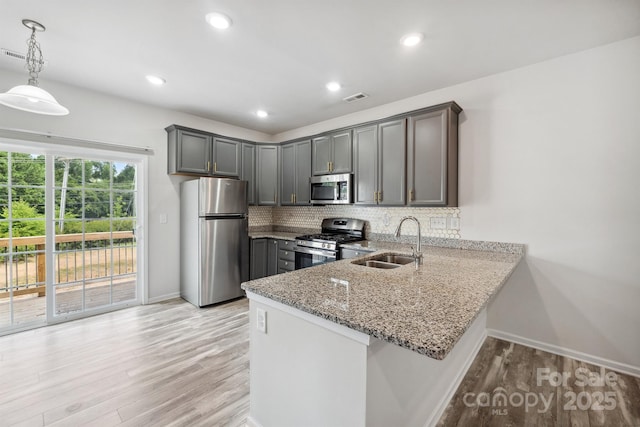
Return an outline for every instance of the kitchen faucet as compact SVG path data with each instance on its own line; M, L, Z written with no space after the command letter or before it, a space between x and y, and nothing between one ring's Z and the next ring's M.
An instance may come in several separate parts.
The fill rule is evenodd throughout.
M420 223L418 219L412 216L407 216L402 218L396 229L395 234L396 239L400 237L401 226L405 220L411 220L415 222L417 226L417 243L416 248L412 247L413 254L412 255L414 259L416 271L422 263L423 257L421 250L421 238Z

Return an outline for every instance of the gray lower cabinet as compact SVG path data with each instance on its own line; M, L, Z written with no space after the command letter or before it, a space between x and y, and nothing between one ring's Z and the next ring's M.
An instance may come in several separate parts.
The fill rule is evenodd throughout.
M265 238L258 238L251 241L250 272L250 279L252 280L273 275L295 270L295 254L293 250L294 243L293 241Z
M267 250L269 239L263 238L251 239L250 270L250 279L252 280L261 278L267 276Z
M294 243L293 241L283 240L278 240L278 274L296 270L295 269L295 253L293 249Z
M352 144L351 129L340 131L317 137L312 140L312 172L314 176L318 175L348 173L352 173Z
M222 138L212 134L174 125L167 127L168 137L168 174L183 174L203 176L217 176L240 177L241 156L240 149L241 142L232 139Z
M278 146L274 145L256 145L256 196L258 205L267 205L274 206L278 204Z
M365 126L354 129L353 155L354 161L354 203L359 204L401 206L406 203L406 119L400 119L387 122Z
M310 202L310 188L309 179L311 175L311 140L283 145L281 148L281 177L280 181L281 185L281 196L280 205L308 205Z
M441 106L433 111L409 117L408 124L408 145L407 167L408 206L418 206L449 207L458 205L458 160L458 116L462 109L457 104L452 102Z
M249 205L256 205L255 172L255 145L248 143L241 143L241 172L240 179L248 182L247 195L247 200Z

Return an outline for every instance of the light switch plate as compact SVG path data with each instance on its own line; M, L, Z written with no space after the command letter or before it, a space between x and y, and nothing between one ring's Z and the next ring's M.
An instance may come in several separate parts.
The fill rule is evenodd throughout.
M451 217L449 220L450 225L449 228L455 230L459 230L460 228L460 218L456 217Z
M257 307L256 312L256 328L257 330L266 334L267 318L267 314L265 310Z
M167 214L163 214L165 213L159 215L159 223L162 224L167 224L168 222L168 218Z

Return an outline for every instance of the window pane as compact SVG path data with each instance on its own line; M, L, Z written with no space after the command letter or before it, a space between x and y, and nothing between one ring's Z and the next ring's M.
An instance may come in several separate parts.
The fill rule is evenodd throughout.
M115 162L114 165L113 188L117 190L135 190L136 176L136 167L135 165L117 162Z
M83 194L82 190L69 189L71 190L55 190L54 193L55 219L60 221L60 210L64 205L64 219L63 223L69 220L83 218L83 201L82 203ZM77 231L68 231L71 232L79 232ZM57 227L59 227L58 223Z
M113 214L114 218L136 218L136 192L113 192Z
M111 170L112 166L111 162L103 161L105 162L97 161L85 161L84 172L85 170L85 178L84 185L88 188L110 189Z
M110 191L92 190L85 190L84 199L85 206L84 208L85 218L89 219L98 218L108 218L111 216L110 195Z
M66 173L66 188L79 188L83 186L83 178L82 174L83 168L83 164L82 160L63 157L56 157L54 163L55 183L55 187L63 187L65 176Z
M44 217L45 209L45 188L21 187L14 187L11 189L12 205L12 216L15 218L33 218L39 216Z
M13 152L11 155L11 159L12 183L15 185L44 186L45 182L45 159L43 155L20 153Z

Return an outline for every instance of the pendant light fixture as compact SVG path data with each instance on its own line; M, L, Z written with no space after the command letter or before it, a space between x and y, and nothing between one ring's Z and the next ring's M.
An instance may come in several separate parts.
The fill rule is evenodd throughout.
M35 21L23 18L22 23L33 32L27 42L28 48L26 59L26 65L29 72L29 77L28 84L16 86L5 93L0 93L0 103L9 107L33 113L49 115L65 115L69 114L69 110L65 107L59 104L51 94L39 87L38 80L38 75L42 70L44 65L44 61L39 43L36 40L36 31L45 31L45 27L41 24Z

